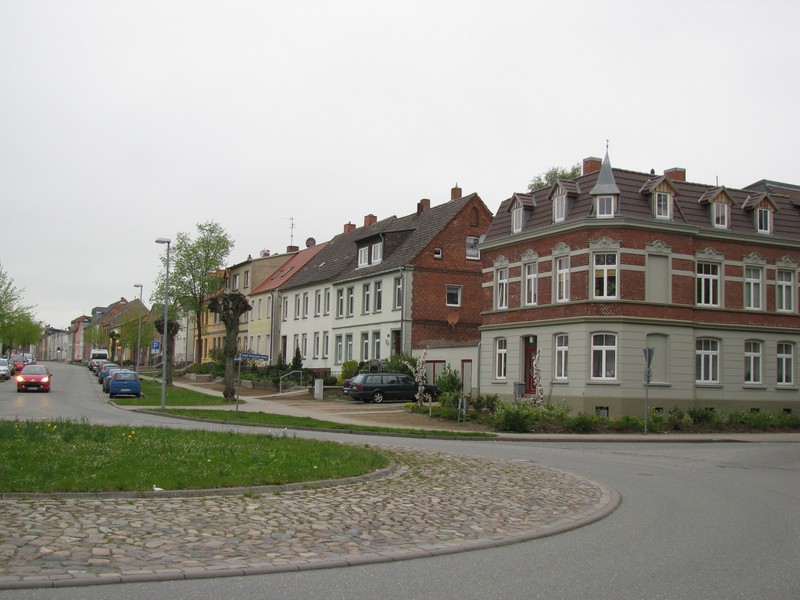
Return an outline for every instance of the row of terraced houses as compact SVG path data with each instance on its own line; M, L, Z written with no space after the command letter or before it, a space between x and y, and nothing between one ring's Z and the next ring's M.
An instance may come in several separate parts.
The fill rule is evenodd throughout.
M240 324L240 347L250 352L290 360L299 347L304 366L320 373L337 373L345 360L378 362L398 352L425 353L430 381L447 365L461 373L466 394L496 394L505 399L535 394L537 383L550 400L568 402L574 410L612 415L641 413L647 378L650 406L663 408L715 406L726 409L800 410L798 379L800 231L800 186L763 180L741 189L687 182L685 169L643 173L613 168L607 157L584 159L580 176L531 193L514 193L493 215L477 194L464 195L454 187L449 201L436 205L423 198L407 216L382 218L367 214L359 226L349 223L332 240L277 254L264 253L226 269L226 290L246 293L253 307ZM202 324L203 362L223 343L224 327L208 312ZM645 349L652 355L646 372Z

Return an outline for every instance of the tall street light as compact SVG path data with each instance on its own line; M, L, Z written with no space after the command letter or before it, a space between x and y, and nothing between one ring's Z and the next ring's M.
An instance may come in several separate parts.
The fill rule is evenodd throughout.
M164 285L164 318L162 342L162 375L161 398L161 408L165 410L166 404L166 390L167 368L168 344L168 327L169 279L170 249L171 239L165 238L158 238L154 241L159 244L166 244L166 263Z
M140 306L137 311L138 313L138 320L137 341L136 352L135 371L138 378L139 371L139 367L141 352L140 354L141 336L141 324L142 318L141 309L143 305L142 301L143 289L143 284L138 284L134 284L134 288L139 288L139 292Z

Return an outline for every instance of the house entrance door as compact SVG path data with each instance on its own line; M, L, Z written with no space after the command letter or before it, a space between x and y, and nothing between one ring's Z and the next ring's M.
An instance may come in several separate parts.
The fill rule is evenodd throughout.
M536 391L536 387L534 379L533 361L536 354L537 344L536 336L526 336L524 339L524 370L525 392L526 395L535 395Z

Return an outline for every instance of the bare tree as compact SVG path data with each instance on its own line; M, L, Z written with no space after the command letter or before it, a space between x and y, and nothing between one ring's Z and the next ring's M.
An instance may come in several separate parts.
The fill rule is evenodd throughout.
M234 370L234 359L238 350L238 335L241 316L249 311L252 307L248 301L247 297L239 292L218 294L209 301L209 310L218 314L220 319L225 326L226 331L224 347L225 363L224 389L223 394L224 398L229 401L235 401Z

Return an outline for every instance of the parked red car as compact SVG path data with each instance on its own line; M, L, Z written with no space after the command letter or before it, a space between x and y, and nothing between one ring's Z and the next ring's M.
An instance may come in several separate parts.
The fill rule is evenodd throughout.
M52 374L45 365L37 364L30 364L23 367L20 373L16 376L17 384L17 392L32 390L39 390L50 393Z

